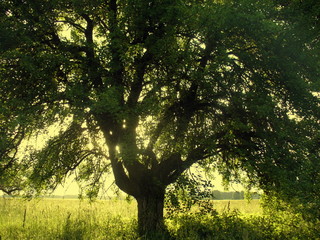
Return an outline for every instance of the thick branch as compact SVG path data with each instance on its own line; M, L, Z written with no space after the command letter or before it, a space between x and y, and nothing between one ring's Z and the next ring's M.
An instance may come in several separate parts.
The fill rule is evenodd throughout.
M123 60L125 45L123 41L125 38L118 25L118 6L116 0L110 0L108 4L109 13L108 14L109 19L109 24L110 34L109 32L110 40L109 44L110 50L111 58L110 77L112 85L117 87L119 91L123 91L123 86L124 86L123 82L123 78L125 71ZM123 104L124 93L122 92L121 96L122 98L122 102Z
M68 41L68 43L61 41L60 37L59 36L55 31L56 30L52 29L48 31L48 35L52 38L50 39L44 39L41 43L45 44L51 48L54 49L60 49L61 51L70 53L74 59L82 61L84 58L81 53L86 52L87 49L86 46L81 46L69 43Z
M168 183L168 178L172 172L179 168L181 168L180 167L182 163L181 154L179 153L172 153L168 158L160 162L160 164L154 167L152 170L154 174L154 175L158 176L158 177L162 182L164 185L167 181Z
M129 178L125 172L123 165L116 156L111 156L115 154L109 154L111 155L110 160L111 158L111 164L113 172L115 178L115 182L119 188L128 194L132 195L133 196L137 195L138 189L137 185L132 181Z
M96 117L99 125L104 134L105 139L109 149L109 153L114 173L116 179L116 183L121 189L129 194L134 195L129 192L132 191L136 191L136 187L134 184L143 174L146 170L145 166L137 161L137 152L135 144L135 136L131 136L126 133L127 129L123 129L117 121L110 116L112 115L104 113ZM116 147L120 147L121 155L122 159L120 160L116 153ZM125 172L124 167L128 170L128 174ZM130 190L131 187L134 190ZM134 179L136 181L131 181Z
M164 128L170 123L174 116L174 114L176 111L178 107L178 103L174 102L176 103L174 103L166 109L155 130L153 134L150 138L150 139L149 143L147 147L148 150L152 150L154 146L154 145L160 136Z
M151 54L147 51L143 56L135 61L134 66L135 64L136 74L135 79L132 83L131 85L130 94L128 98L128 106L130 107L134 107L138 101L141 93L144 81L144 75L148 64L152 58Z
M175 140L177 141L181 140L184 136L185 131L186 131L191 120L193 115L195 114L198 109L200 105L198 105L197 100L197 92L198 86L197 84L193 82L186 95L181 101L179 105L180 105L180 110L176 113L178 126L177 127L175 134Z
M8 195L13 195L11 194L17 191L21 191L22 189L23 188L15 187L12 188L8 187L0 186L0 190L7 194Z
M179 102L175 102L170 106L166 109L155 130L153 134L150 138L150 141L147 148L149 150L151 150L165 128L168 124L172 123L172 121L176 116L178 125L174 135L177 140L181 136L184 134L191 119L195 112L205 106L205 105L196 101L196 93L198 86L193 83L186 95Z
M86 14L82 14L81 16L86 20L87 24L87 25L84 32L86 40L86 48L85 50L87 58L88 73L91 79L92 83L93 86L97 89L99 89L102 85L102 79L100 73L101 66L98 60L96 59L95 54L93 36L94 32L94 21Z
M25 137L25 129L22 128L24 127L19 126L19 127L16 134L11 141L8 147L7 147L0 152L0 159L6 157L11 151L15 151L14 152L13 156L11 156L9 161L5 164L1 166L0 171L0 175L10 168L17 159L16 158L16 154L18 153L18 149L21 143Z
M74 22L72 18L67 17L63 17L67 20L56 21L56 22L61 23L65 23L70 25L75 28L81 32L85 32L85 30L81 25Z
M140 58L135 61L135 65L136 71L135 78L131 85L130 92L130 94L127 101L127 106L129 110L130 108L130 114L128 119L127 120L127 125L128 129L131 133L131 135L136 135L135 132L138 125L139 119L139 118L134 110L137 105L143 86L144 82L144 77L146 69L147 66L151 58L151 55L147 52L146 52L143 57Z
M164 128L171 122L174 117L177 117L177 121L178 125L176 129L175 136L176 140L179 140L184 134L194 114L205 105L202 103L197 102L197 96L198 84L193 80L191 86L179 102L176 102L167 108L163 115L163 116L158 124L154 133L151 137L149 144L147 148L149 150L153 149L154 145L160 136ZM207 43L204 53L200 61L198 72L204 72L206 65L207 65L214 47L211 43Z
M84 31L85 36L87 45L86 53L88 58L92 59L94 58L93 39L93 35L94 23L92 19L87 15L85 14L80 15L86 20L87 24L87 25Z
M190 151L186 159L187 160L182 160L181 156L182 155L178 153L174 153L170 155L167 159L163 161L157 166L153 169L154 174L158 176L158 177L164 185L167 185L175 181L184 171L190 167L195 163L207 157L205 150L202 148L197 148L195 149Z
M207 157L206 152L204 149L200 148L193 149L195 150L190 151L185 161L181 161L176 169L172 169L170 172L170 173L165 180L167 181L163 182L167 185L176 181L179 176L186 170L189 168L195 163L206 158Z
M118 146L122 133L121 128L115 119L111 118L113 117L106 113L102 114L96 115L96 118L101 129L103 133L108 147L109 153L109 157L111 161L111 165L117 186L122 190L127 193L134 196L137 192L137 188L126 173L122 163L117 155L116 151L116 147Z

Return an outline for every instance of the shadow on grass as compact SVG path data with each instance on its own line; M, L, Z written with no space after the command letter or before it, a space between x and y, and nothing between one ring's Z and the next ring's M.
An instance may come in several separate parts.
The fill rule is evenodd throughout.
M71 215L70 213L67 217L61 236L60 240L81 240L85 239L86 231L86 222L82 221L81 219L73 220L71 219Z
M220 214L208 215L210 214L187 214L178 216L169 222L171 233L176 239L193 240L203 240L210 239L223 240L249 240L271 239L275 240L310 239L320 239L320 228L319 224L311 223L305 221L297 215L280 214L275 216L268 216L264 215L256 216L242 216L237 210Z
M72 219L69 214L64 223L63 230L59 238L65 240L102 239L110 239L115 240L120 239L127 240L131 240L135 239L144 240L174 239L179 240L204 240L209 239L222 240L256 240L265 239L280 240L320 239L320 227L319 223L312 223L304 221L301 216L285 213L280 213L273 215L241 215L238 211L226 211L220 214L213 212L211 214L197 213L186 213L177 215L166 221L171 237L158 234L151 236L138 238L137 229L137 223L134 219L128 220L124 220L120 216L108 218L103 225L90 223L85 219Z

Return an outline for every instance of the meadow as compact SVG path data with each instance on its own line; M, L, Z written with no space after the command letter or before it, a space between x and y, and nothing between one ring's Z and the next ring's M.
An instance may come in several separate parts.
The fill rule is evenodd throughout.
M123 200L99 200L92 202L86 200L66 199L38 199L30 200L6 198L0 198L0 240L23 239L49 240L54 239L111 239L138 239L136 232L136 203ZM178 214L165 221L169 229L175 239L243 239L320 239L319 226L303 221L301 217L286 214L266 215L260 206L259 200L220 200L215 200L213 204L214 209L204 212L196 207L189 213Z

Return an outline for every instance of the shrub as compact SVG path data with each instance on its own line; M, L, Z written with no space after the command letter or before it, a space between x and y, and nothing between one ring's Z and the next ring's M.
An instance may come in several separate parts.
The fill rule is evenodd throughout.
M177 240L181 239L196 239L233 240L250 240L267 239L277 240L320 239L320 225L318 224L305 221L301 216L284 213L276 215L260 215L256 216L252 215L246 216L242 215L237 211L226 211L221 214L206 214L206 215L198 213L179 215L175 216L175 218L169 221L169 224L171 233Z

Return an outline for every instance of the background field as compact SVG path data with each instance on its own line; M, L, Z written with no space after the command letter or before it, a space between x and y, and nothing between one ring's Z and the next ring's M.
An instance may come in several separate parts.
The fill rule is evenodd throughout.
M41 239L45 240L56 239L137 239L136 231L136 201L129 202L122 200L98 200L92 203L86 200L64 199L41 199L28 201L22 199L0 198L0 239ZM249 202L245 200L215 200L213 205L216 211L214 215L200 213L195 209L190 213L185 213L167 221L169 230L176 239L320 239L315 237L318 230L312 226L300 221L299 218L293 219L285 215L271 218L264 215L258 200L253 200ZM302 236L313 238L299 238Z

